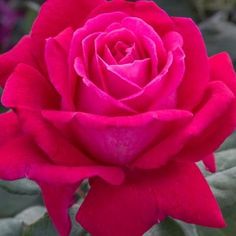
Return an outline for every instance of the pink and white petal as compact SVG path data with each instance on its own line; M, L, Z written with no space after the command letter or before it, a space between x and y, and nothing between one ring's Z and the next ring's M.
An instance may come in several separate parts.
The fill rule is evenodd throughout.
M61 105L63 109L68 110L74 110L74 105L72 100L73 96L69 86L69 78L68 61L69 47L73 32L71 28L68 28L55 38L51 38L47 40L45 48L45 58L47 66L49 76L49 80L50 80L53 86L60 95L61 97Z
M185 61L186 69L184 78L180 86L178 93L178 108L183 109L191 110L197 106L203 97L204 93L209 81L209 67L207 51L200 31L196 25L191 19L187 18L181 18L176 17L172 18L176 25L176 31L179 32L183 39L183 49L186 56Z
M207 170L213 173L215 173L217 168L216 163L215 157L213 153L209 155L203 159L203 162Z
M32 66L36 66L35 60L34 59L31 53L32 42L30 36L24 36L18 43L15 47L8 52L4 54L0 55L0 84L3 88L8 78L15 68L19 63L24 63Z
M225 83L234 94L236 97L236 75L232 61L228 53L224 52L222 53L220 53L213 56L209 59L211 76L211 80L221 81Z
M85 77L83 78L79 78L78 83L79 88L75 97L77 105L77 109L80 111L92 113L96 114L107 115L115 116L116 115L122 115L135 114L135 111L130 108L103 91L95 85L92 81ZM75 69L79 74L80 72L81 62L77 59L75 62Z
M59 129L66 130L73 134L74 138L79 144L79 145L87 150L93 158L104 163L118 164L119 165L127 164L139 155L154 143L159 142L167 135L178 129L187 123L192 119L192 114L188 112L175 110L163 111L150 112L142 114L122 117L108 117L78 112L73 114L64 112L60 113L51 111L46 111L42 114L50 123L55 125ZM93 137L93 142L91 142L91 137Z
M46 108L53 108L55 109L59 107L59 102L58 95L47 79L41 75L39 71L32 67L28 65L24 64L19 64L9 78L6 83L5 87L3 91L2 100L3 105L7 107L15 108L22 107L35 109Z
M147 169L158 168L166 163L173 158L176 159L192 161L199 161L216 150L226 137L232 133L236 125L236 119L235 98L231 91L221 82L216 81L211 83L210 83L206 97L198 111L194 116L191 122L183 128L175 131L169 136L168 136L142 156L134 163L134 166L143 169ZM227 122L225 122L225 117L227 117Z
M183 163L173 163L158 171L148 172L134 172L129 175L123 185L119 186L112 186L96 179L91 182L91 189L81 207L77 215L77 219L86 230L93 235L100 236L109 236L111 235L118 236L122 235L127 236L133 235L137 236L142 235L153 225L168 216L191 223L212 227L224 227L225 225L220 209L207 183L199 170L194 164L181 162ZM102 211L103 217L100 216Z

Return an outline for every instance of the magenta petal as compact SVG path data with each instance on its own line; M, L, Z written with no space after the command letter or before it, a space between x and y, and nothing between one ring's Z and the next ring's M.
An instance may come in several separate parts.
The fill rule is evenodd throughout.
M79 180L78 183L73 185L66 185L60 186L43 183L37 183L39 184L42 191L42 193L45 205L54 225L56 226L56 228L60 234L60 236L68 236L70 235L71 227L71 222L69 214L69 208L74 204L75 200L75 192L79 185Z
M12 112L7 112L0 115L0 131L1 129L0 136L0 146L4 143L16 136L19 132L19 123L17 117L14 112L10 111Z
M131 161L152 144L160 141L165 136L188 122L192 117L191 113L183 111L173 110L160 111L145 113L133 116L117 117L111 117L101 116L83 113L74 113L45 111L43 116L60 129L64 128L66 123L70 127L70 131L77 142L89 152L93 158L106 163L116 164L120 165L129 163ZM93 137L93 142L91 142L91 137Z
M220 81L210 83L206 97L202 105L194 116L191 122L188 123L185 127L175 130L168 136L142 156L135 164L133 165L142 169L157 168L174 158L184 159L190 161L199 161L216 150L226 137L230 135L235 128L236 120L235 98L231 91ZM225 122L225 117L227 117L227 122ZM219 125L220 124L221 128L219 131Z
M48 70L50 80L54 87L61 96L61 104L63 108L69 110L73 110L74 105L72 100L73 96L69 86L69 80L68 61L69 47L73 32L71 28L68 28L55 38L51 38L47 40L45 48L45 58Z
M22 121L23 130L28 134L32 136L36 142L39 147L47 154L47 156L53 163L61 165L69 166L73 166L90 165L94 163L80 150L80 147L75 146L71 143L72 139L71 137L65 136L58 130L46 121L45 121L41 115L35 112L31 111L23 110L19 110L19 116ZM69 156L71 158L66 158Z
M198 28L194 22L190 19L186 18L173 18L176 25L176 29L183 38L183 49L185 53L186 57L185 61L186 69L184 78L180 86L178 94L178 107L182 109L192 110L201 100L204 92L209 81L209 66L207 53L205 45L201 34Z
M2 101L5 107L21 107L37 109L44 108L42 107L49 108L58 108L59 104L58 103L58 96L54 89L51 85L37 70L32 67L25 64L19 64L11 75L6 84L3 93Z
M0 86L4 86L9 76L17 65L17 64L22 63L29 64L27 65L35 66L35 62L31 54L31 48L32 42L30 37L25 35L13 49L8 52L4 54L0 55Z
M121 115L134 114L135 112L130 108L119 101L115 99L105 92L103 91L99 88L91 81L87 78L85 77L83 78L78 78L82 80L80 81L79 82L79 90L76 97L77 101L77 109L80 111L104 115L110 115L114 116L117 115ZM79 60L75 60L75 68L78 72L79 74L80 70L80 64Z
M211 80L222 81L228 86L228 87L235 95L236 97L236 74L230 57L227 52L223 52L211 57L209 60L211 72Z
M74 195L76 190L84 179L91 177L98 176L107 181L111 184L119 184L123 181L124 177L123 173L121 170L114 168L94 166L95 167L69 168L63 167L46 164L42 164L38 166L36 165L28 172L28 177L36 181L40 186L42 190L43 197L49 214L53 222L61 236L68 236L70 232L71 228L71 222L69 216L69 209L75 201Z
M137 17L143 20L153 27L155 31L161 34L164 34L174 28L174 25L172 20L165 11L160 8L154 1L137 1L133 2L129 1L114 1L110 2L106 2L106 3L99 6L92 12L91 16L97 15L103 13L120 11L126 13L127 15Z
M151 76L150 71L151 66L150 61L150 59L146 59L142 60L134 60L133 63L124 64L120 65L111 65L106 68L118 76L123 78L136 84L141 87L143 87L146 83L148 79L150 79Z
M188 128L185 133L188 138L186 143L182 151L178 154L178 158L187 160L198 161L211 154L212 154L235 129L236 125L236 99L234 95L230 89L226 85L219 81L212 81L209 85L202 107L196 113L193 121Z
M37 159L39 155L34 147L30 145L29 139L26 137L20 136L15 138L11 138L10 140L0 147L0 179L9 180L14 180L24 178L27 176L27 171L29 167L30 163L30 159Z
M174 163L160 170L149 173L131 173L124 184L120 186L113 186L97 180L92 181L90 191L78 212L77 219L86 230L93 235L100 236L108 236L112 235L117 236L137 236L142 235L153 225L159 221L164 219L164 216L170 216L191 223L214 227L224 227L225 225L220 209L207 183L197 167L192 163Z
M45 2L41 8L39 15L34 24L32 30L31 34L35 44L35 46L42 46L45 39L55 36L65 29L65 28L72 27L75 29L83 25L86 20L87 20L88 16L93 9L105 2L102 0L92 0L94 1L80 0L79 2L76 0L70 0L66 1L62 0L50 0Z
M210 154L210 155L203 159L203 162L207 170L208 170L213 173L217 172L216 171L216 163L214 154Z
M182 81L185 70L185 56L183 50L178 46L175 51L169 52L167 61L165 66L159 74L152 80L138 93L126 98L120 100L125 104L135 109L140 112L147 110L172 109L176 107L176 90L179 86Z

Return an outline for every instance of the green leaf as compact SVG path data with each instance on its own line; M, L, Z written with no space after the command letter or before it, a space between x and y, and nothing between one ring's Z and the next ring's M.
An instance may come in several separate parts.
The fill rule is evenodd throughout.
M40 220L33 224L28 227L26 227L24 231L23 236L56 236L58 235L53 225L52 224L50 219L48 215L46 213Z
M172 16L180 16L191 17L195 19L196 19L196 12L194 11L194 7L192 1L186 0L155 0L156 3L167 12Z
M11 217L20 212L26 208L41 203L41 197L38 195L27 195L13 194L8 192L1 188L0 189L0 218L7 217Z
M23 227L23 223L19 220L15 219L10 219L4 219L0 220L0 235L3 236L21 236L22 234Z
M201 24L200 23L200 27L207 45L207 48L210 55L212 55L218 53L222 51L227 51L231 56L234 62L236 62L236 49L235 45L236 39L236 25L228 21L228 13L226 12L219 12Z
M34 182L27 179L23 179L15 181L8 182L10 181L0 181L0 187L10 193L24 195L31 195L40 194L40 190L38 186Z

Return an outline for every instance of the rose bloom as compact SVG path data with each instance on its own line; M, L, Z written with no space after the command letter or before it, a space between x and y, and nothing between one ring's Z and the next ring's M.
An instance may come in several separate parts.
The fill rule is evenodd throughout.
M71 228L68 210L74 202L74 194L84 179L89 179L90 189L77 214L76 219L88 232L95 236L140 236L155 224L163 220L168 216L190 223L211 227L224 227L225 223L218 205L206 181L195 163L202 160L210 171L216 171L213 153L236 126L236 76L230 59L227 53L221 53L209 58L201 35L193 20L186 18L170 17L152 1L98 0L48 0L42 7L29 35L24 36L14 48L0 57L0 78L3 89L2 102L10 110L0 116L0 177L5 180L13 180L26 177L37 182L41 188L46 207L60 235L68 236Z

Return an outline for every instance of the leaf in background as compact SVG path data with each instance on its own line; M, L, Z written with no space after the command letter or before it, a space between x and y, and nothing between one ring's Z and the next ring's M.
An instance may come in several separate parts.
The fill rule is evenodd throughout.
M0 181L0 188L4 189L5 190L10 193L16 194L31 195L40 194L40 190L38 186L32 181L26 179L23 179L15 181L8 182L10 181Z
M19 220L15 219L10 219L4 219L0 220L0 235L3 236L21 236L22 234L23 227L23 223Z
M227 51L231 56L234 62L236 62L236 26L234 23L227 21L229 15L225 12L219 12L204 22L200 24L200 27L204 37L205 41L206 42L209 54L212 55L223 51Z
M58 236L58 235L52 224L48 215L46 213L40 220L26 228L22 236Z
M197 16L196 12L194 11L194 7L192 1L186 0L155 0L155 1L157 4L171 15L174 16L181 16L190 17L196 20Z
M0 218L7 217L11 217L20 212L26 208L41 203L41 199L39 194L32 195L22 194L15 194L7 192L6 190L0 187Z

